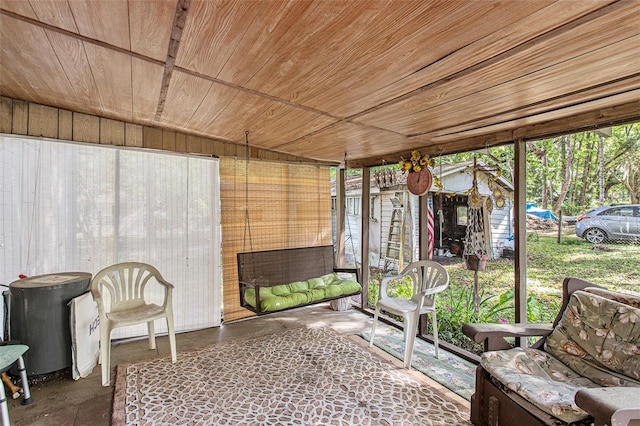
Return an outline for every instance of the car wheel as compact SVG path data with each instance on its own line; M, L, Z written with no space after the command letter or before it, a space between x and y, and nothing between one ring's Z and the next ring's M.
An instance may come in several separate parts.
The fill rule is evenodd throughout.
M607 237L606 233L602 230L598 228L591 228L584 232L584 238L589 242L595 244L599 244L603 242Z

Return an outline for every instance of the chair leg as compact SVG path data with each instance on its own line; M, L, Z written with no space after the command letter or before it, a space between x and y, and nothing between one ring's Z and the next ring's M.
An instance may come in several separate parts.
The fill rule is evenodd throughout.
M438 333L438 329L437 318L435 310L434 310L432 314L433 320L432 318L433 330L434 339L435 357L439 359L439 346Z
M22 405L30 405L33 401L31 397L30 392L26 370L24 360L22 356L20 356L17 361L18 364L18 368L21 379L23 391L23 400Z
M377 323L380 311L378 307L376 307L374 314L372 326L370 334L369 347L372 347L374 342L374 337Z
M110 341L110 334L111 330L109 326L106 322L102 322L100 328L100 352L101 364L102 386L110 386L110 352L111 348Z
M4 385L0 383L0 418L3 426L8 426L10 425L8 409L7 399L4 388Z
M416 316L411 313L407 313L405 317L405 334L406 338L405 343L404 368L411 369L411 364L416 333L417 331L417 320Z
M176 363L177 359L175 333L173 315L172 309L167 309L166 315L168 334L170 346L172 363Z
M155 332L154 327L154 321L148 321L147 323L148 327L149 343L149 349L151 350L155 350L156 348Z

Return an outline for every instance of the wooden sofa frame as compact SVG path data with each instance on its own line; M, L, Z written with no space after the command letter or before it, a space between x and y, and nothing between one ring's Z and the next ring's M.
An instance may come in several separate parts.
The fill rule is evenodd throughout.
M565 425L567 424L541 410L511 390L493 380L490 374L479 364L476 370L476 383L475 392L471 399L471 421L475 426L514 425L522 426L555 425ZM573 292L588 287L601 287L589 282L575 278L566 278L563 282L563 297L562 306L553 323L544 325L538 324L464 324L463 333L478 343L484 343L485 351L508 349L512 347L503 337L511 337L519 338L540 336L542 338L530 347L540 349L544 347L545 338L551 333L560 320L569 302L570 297ZM596 403L591 403L587 406L580 406L595 418L580 422L571 425L590 425L594 420L596 425L610 424L611 415L617 410L610 407L624 407L627 402L620 399L619 394L616 401L603 399ZM626 394L637 391L633 388L629 388L620 390ZM583 397L583 391L579 391L576 401Z
M237 253L238 274L241 306L254 312L258 315L273 313L273 311L265 312L261 311L260 294L260 288L274 286L319 277L334 272L345 272L355 274L357 282L361 283L359 271L355 268L336 268L334 262L334 251L332 245ZM346 294L335 297L330 297L276 311L277 312L360 294L361 290L350 294ZM251 287L256 290L256 304L255 308L245 301L244 292Z

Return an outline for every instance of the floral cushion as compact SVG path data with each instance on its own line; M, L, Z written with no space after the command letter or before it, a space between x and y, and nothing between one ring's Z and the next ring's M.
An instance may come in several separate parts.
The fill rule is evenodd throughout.
M573 293L561 320L545 342L545 351L519 348L503 351L488 352L482 355L481 365L498 381L544 411L567 423L575 422L586 418L587 414L575 405L574 398L577 391L583 387L618 386L640 387L640 312L637 297L589 288L589 292L577 291Z
M546 351L577 372L602 386L640 386L640 309L594 293L577 291L572 294L569 304L558 325L547 339L545 347Z
M482 355L481 365L492 377L542 410L568 423L578 421L588 417L587 413L580 409L574 402L575 395L578 390L586 387L591 388L599 386L578 374L552 356L540 350L519 347L508 350L487 352Z
M589 293L596 294L605 298L617 301L624 304L640 309L640 297L632 294L621 293L613 291L598 287L588 287L583 290Z

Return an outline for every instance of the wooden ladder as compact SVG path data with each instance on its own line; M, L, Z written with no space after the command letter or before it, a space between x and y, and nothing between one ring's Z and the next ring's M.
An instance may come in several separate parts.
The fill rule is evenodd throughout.
M397 192L391 200L393 207L390 221L386 248L384 258L383 268L386 272L391 267L399 268L399 262L400 256L403 250L404 230L405 223L404 198L405 198L403 193Z

